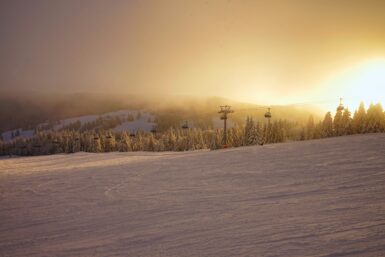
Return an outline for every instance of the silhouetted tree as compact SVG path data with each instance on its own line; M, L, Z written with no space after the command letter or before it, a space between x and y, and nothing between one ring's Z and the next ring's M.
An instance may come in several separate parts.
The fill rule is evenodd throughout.
M366 127L365 131L371 133L384 132L384 122L385 124L384 117L383 109L381 105L382 104L371 104L368 109L367 111L366 118Z
M329 137L333 136L333 120L330 112L327 112L327 113L324 118L323 123L323 136L325 137Z
M306 139L313 139L315 136L315 130L314 119L312 115L310 115L307 123L306 130Z
M359 107L357 111L355 112L353 116L352 125L353 133L365 133L366 131L366 112L365 107L363 102L361 102Z
M342 119L342 123L343 135L349 135L353 133L352 130L352 123L351 112L346 108L343 113Z
M344 134L344 130L343 117L342 119L343 115L342 110L339 110L337 109L333 122L334 134L336 136L341 136Z

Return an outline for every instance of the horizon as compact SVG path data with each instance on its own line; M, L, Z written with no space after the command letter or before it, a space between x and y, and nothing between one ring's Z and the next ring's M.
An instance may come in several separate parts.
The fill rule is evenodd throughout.
M210 100L221 100L220 105L216 106L233 104L236 109L238 104L243 105L254 105L258 108L279 107L308 108L312 108L312 112L316 115L323 115L327 112L334 114L339 104L340 98L342 98L342 103L345 108L353 112L363 103L366 109L372 105L379 104L383 105L383 101L373 98L374 100L370 100L362 98L355 100L348 99L336 96L328 98L319 99L314 101L287 102L274 104L272 103L255 102L251 101L234 99L234 98L217 95L210 95L202 96L182 94L162 93L153 94L143 93L124 93L95 91L91 92L83 91L73 91L63 92L51 90L9 89L0 89L3 99L32 99L38 101L37 97L58 97L50 99L53 102L75 96L95 97L99 98L114 99L122 100L122 97L128 97L127 102L133 99L147 103L150 101L156 101L157 103L161 101L167 101L164 105L166 107L174 107L181 104L186 101L191 101L202 102Z

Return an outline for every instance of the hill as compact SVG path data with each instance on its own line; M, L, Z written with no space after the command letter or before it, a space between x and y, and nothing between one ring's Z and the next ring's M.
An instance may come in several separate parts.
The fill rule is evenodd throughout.
M385 134L369 134L309 141L237 148L214 151L147 153L141 152L93 154L83 153L22 158L0 159L0 216L0 254L7 256L225 256L383 256L385 249L385 157Z
M65 94L33 92L5 92L0 90L0 132L5 140L9 140L11 134L21 130L20 136L30 137L36 128L42 129L42 125L62 123L68 125L68 121L74 122L81 121L83 126L85 121L92 122L99 117L121 112L121 111L132 112L138 111L152 113L156 121L158 129L165 130L171 127L180 127L183 122L187 120L196 127L209 127L213 125L213 119L219 119L218 110L220 105L232 105L236 112L229 117L236 123L244 123L247 116L251 115L260 120L264 120L265 107L257 109L257 104L244 103L217 97L195 97L168 95L145 95L102 93L81 93ZM302 123L306 123L311 114L317 119L321 119L321 109L310 106L273 106L273 119L284 119ZM139 126L145 130L149 126ZM45 129L52 129L54 126L49 126Z

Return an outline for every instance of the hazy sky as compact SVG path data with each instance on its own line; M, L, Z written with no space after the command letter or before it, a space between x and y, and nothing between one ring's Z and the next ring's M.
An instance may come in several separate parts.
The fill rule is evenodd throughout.
M385 0L330 0L244 1L178 0L174 1L82 0L0 0L0 87L16 89L23 88L64 92L81 91L183 94L188 95L218 95L246 101L280 103L334 97L330 92L335 86L332 81L338 81L355 69L363 73L373 71L381 73L382 64L385 72ZM371 62L375 62L368 71L360 69Z

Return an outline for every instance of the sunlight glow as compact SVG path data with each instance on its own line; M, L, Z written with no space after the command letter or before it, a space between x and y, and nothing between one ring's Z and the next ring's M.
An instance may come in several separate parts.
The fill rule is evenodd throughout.
M328 91L324 93L330 97L337 97L341 96L344 100L345 106L354 111L362 100L365 104L367 106L372 103L380 103L384 104L385 98L385 59L377 59L375 60L371 60L355 66L347 70L324 82L324 88Z

